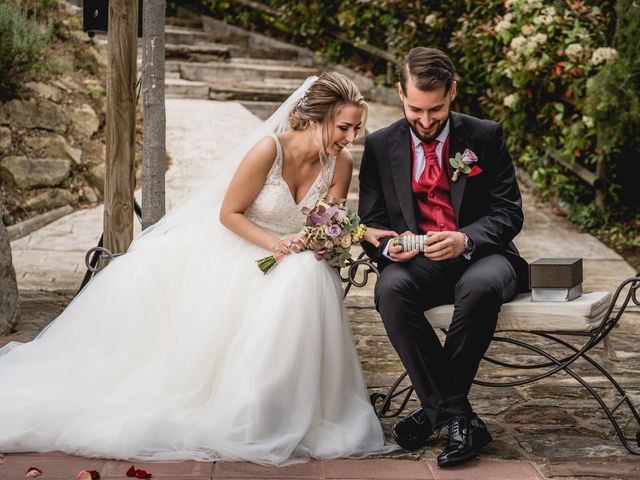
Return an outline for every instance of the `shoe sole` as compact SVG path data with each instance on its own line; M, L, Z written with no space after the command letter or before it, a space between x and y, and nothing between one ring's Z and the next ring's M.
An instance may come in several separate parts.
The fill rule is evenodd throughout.
M428 438L423 441L422 443L418 442L414 443L407 443L404 441L399 439L398 435L396 433L394 429L391 432L392 437L401 448L408 451L414 451L418 450L422 448L426 445Z
M486 435L481 436L483 437L475 441L479 444L475 447L473 452L470 452L468 456L462 457L455 460L442 463L439 460L437 463L438 467L442 468L446 468L459 465L473 459L478 456L480 450L488 445L492 441L492 437L490 433L485 429Z

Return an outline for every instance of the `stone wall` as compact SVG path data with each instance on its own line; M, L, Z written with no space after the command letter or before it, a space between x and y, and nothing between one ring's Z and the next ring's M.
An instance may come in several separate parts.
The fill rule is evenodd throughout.
M11 250L8 233L6 227L0 221L0 335L7 334L11 332L19 317L19 313L18 292L15 271L12 262Z

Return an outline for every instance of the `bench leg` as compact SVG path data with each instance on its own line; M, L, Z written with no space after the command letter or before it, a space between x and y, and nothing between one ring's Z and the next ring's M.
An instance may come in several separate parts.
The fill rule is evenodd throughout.
M548 377L560 371L564 371L585 387L598 403L609 419L620 441L629 452L636 455L640 455L640 416L635 406L625 391L606 369L587 354L566 341L546 333L537 333L535 334L552 341L572 351L574 355L561 360L539 347L517 339L502 337L498 338L494 337L494 341L500 341L519 346L532 351L546 358L557 366L553 369L541 375L536 375L528 379L511 382L496 382L474 381L477 385L498 387L517 386L533 383L538 380ZM577 358L582 358L603 375L616 390L619 396L618 402L610 408L598 392L582 377L569 367ZM615 416L616 411L625 404L636 421L636 429L635 438L627 438L623 432ZM635 443L634 447L631 442Z
M608 335L603 338L603 351L607 358L613 361L618 361L617 352L616 354L615 348L612 341L609 337Z
M407 386L401 386L402 382L407 378L408 372L404 371L389 389L386 393L377 392L370 394L370 399L375 412L378 418L390 418L397 417L405 408L414 390L413 386L410 384ZM391 402L398 397L401 399L401 404L398 408L392 409Z

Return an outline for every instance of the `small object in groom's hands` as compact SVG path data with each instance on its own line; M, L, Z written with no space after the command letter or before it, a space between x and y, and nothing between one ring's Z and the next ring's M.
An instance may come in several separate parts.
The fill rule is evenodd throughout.
M406 235L397 237L393 240L393 244L397 246L402 246L404 252L416 250L423 251L425 242L434 232L429 232L425 235Z

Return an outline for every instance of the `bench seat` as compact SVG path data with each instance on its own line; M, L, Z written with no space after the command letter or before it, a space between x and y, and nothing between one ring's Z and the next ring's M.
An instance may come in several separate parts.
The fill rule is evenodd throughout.
M510 302L503 304L501 311L498 318L497 330L536 331L567 331L588 332L599 326L605 313L611 301L611 294L607 292L593 292L584 294L579 298L566 302L533 302L529 293L519 294ZM431 308L424 313L433 328L448 328L452 318L453 310L453 305L449 304Z

